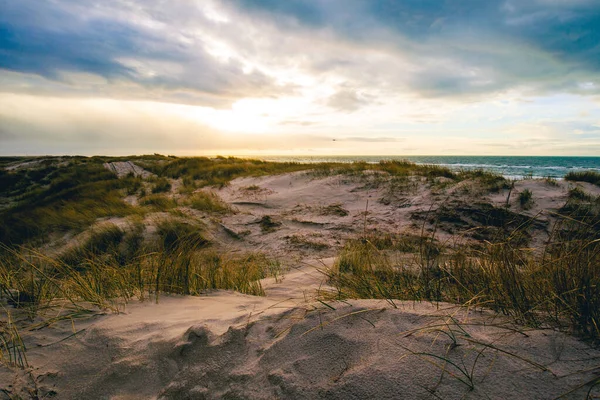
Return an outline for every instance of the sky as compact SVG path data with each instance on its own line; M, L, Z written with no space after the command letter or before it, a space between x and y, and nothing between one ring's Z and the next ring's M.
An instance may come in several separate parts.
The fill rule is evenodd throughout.
M184 156L203 155L576 155L600 156L600 0L112 0L0 0L0 155L90 154L119 155L158 153Z

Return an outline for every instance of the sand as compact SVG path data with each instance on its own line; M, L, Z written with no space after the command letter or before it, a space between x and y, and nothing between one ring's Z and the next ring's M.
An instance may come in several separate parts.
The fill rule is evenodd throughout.
M428 399L432 398L451 399L525 399L584 398L589 387L576 388L599 375L600 352L573 337L551 329L530 329L514 325L509 320L482 310L467 310L448 304L355 300L344 302L317 302L317 291L328 289L319 268L329 265L344 241L366 230L381 232L417 232L422 228L410 215L437 207L455 191L460 191L462 203L482 199L498 205L506 203L506 193L481 194L467 182L447 190L430 190L419 184L387 201L388 192L364 180L338 176L316 178L301 172L277 176L237 179L224 189L211 189L239 211L218 221L206 220L223 246L233 252L259 248L271 255L283 257L290 271L281 279L270 278L262 281L267 296L257 298L228 291L214 291L200 297L168 296L128 304L120 314L105 314L82 320L62 321L41 330L23 332L30 368L24 371L0 367L0 397L79 399L365 399ZM528 188L534 192L535 204L526 213L534 215L559 208L567 197L568 183L550 186L540 181L518 181L513 195ZM278 224L272 231L264 232L259 221L266 215ZM540 217L551 224L551 213ZM600 396L599 388L592 395Z
M81 322L62 322L40 332L26 332L24 337L29 349L28 356L36 382L38 395L56 393L56 399L186 399L248 398L253 399L293 398L306 399L487 398L551 399L567 392L593 377L593 371L581 372L600 362L600 352L571 337L553 330L533 330L517 327L492 313L465 310L449 304L395 302L395 306L385 301L368 300L315 304L311 296L323 281L312 265L303 265L279 282L264 280L267 297L253 297L226 291L217 291L202 297L162 296L158 302L131 303L122 314L100 316ZM0 378L13 380L16 387L28 381L23 372L2 372ZM581 398L586 391L581 389L564 398ZM448 335L440 332L451 332L456 338L456 347ZM445 357L454 364L443 362L438 356Z

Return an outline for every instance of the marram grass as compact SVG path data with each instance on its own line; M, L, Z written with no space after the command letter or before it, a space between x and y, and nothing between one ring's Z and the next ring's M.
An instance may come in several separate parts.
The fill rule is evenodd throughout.
M332 295L338 298L377 298L390 300L439 301L484 307L516 318L518 322L538 326L547 324L569 329L585 338L595 341L600 340L600 239L595 238L598 234L593 226L566 218L555 226L544 248L540 249L522 248L511 242L510 237L504 242L486 244L474 250L463 246L446 246L433 253L426 250L433 245L431 237L423 237L419 250L413 252L412 258L405 257L396 262L386 251L376 247L377 239L366 237L348 242L339 255L333 267L324 271L335 290Z

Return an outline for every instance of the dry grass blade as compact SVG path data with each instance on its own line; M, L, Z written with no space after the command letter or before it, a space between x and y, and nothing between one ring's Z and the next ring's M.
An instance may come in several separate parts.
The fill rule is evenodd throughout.
M5 363L10 366L15 366L23 369L29 367L26 355L26 348L18 330L12 319L11 314L7 309L3 307L3 310L6 315L6 320L0 321L0 361Z
M366 309L350 312L345 314L341 316L339 316L329 321L319 323L318 325L308 330L301 335L302 336L306 335L318 329L321 329L328 325L340 320L346 318L356 315L362 314L368 312L373 312L377 311L380 312L385 309L378 308L376 309ZM371 325L373 325L372 322Z

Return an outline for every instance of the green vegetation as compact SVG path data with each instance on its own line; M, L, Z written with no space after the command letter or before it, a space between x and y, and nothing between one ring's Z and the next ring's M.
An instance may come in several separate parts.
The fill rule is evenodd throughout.
M526 189L519 193L518 200L520 205L522 209L527 209L531 208L534 202L533 199L533 194L530 189Z
M11 314L8 310L4 309L3 310L6 314L6 318L2 318L0 324L0 362L10 366L14 366L24 369L29 367L26 355L26 349L18 330L12 318Z
M197 210L202 211L209 213L224 214L232 213L233 211L231 207L227 204L216 194L212 192L196 192L186 200L186 202L184 203Z
M289 243L293 246L298 248L309 249L319 251L325 250L329 248L328 244L318 241L312 239L308 237L299 235L293 235L287 238Z
M92 315L103 309L118 311L121 305L135 298L159 300L160 293L175 293L189 295L199 295L211 289L228 289L254 295L264 295L259 279L272 275L280 277L282 269L280 264L260 253L249 253L232 256L212 250L201 225L170 219L164 219L157 222L156 229L157 240L144 239L144 225L140 222L133 222L126 228L120 228L112 224L106 224L90 232L85 238L58 255L53 257L25 248L16 249L3 246L0 252L0 296L17 309L20 315L29 315L30 320L46 325L58 320ZM2 307L3 315L0 324L0 361L23 368L27 366L24 347L8 310Z
M0 262L0 293L12 304L29 312L32 316L59 307L73 307L79 311L85 303L102 308L117 309L119 304L135 297L142 299L150 296L157 298L160 292L196 295L211 289L230 289L254 295L263 295L259 280L267 276L277 263L260 254L254 253L233 257L189 245L189 238L171 237L166 234L165 239L165 251L147 252L147 249L140 249L135 257L129 258L125 264L118 261L123 259L113 250L105 253L87 252L83 249L70 254L68 258L54 258L33 252L5 251Z
M472 170L462 171L460 174L463 179L471 179L477 181L487 190L493 192L497 192L504 189L510 189L512 183L510 182L500 174L487 171L481 169Z
M133 178L118 179L115 175L104 168L101 163L95 162L90 159L72 159L68 164L56 169L51 166L25 173L20 170L16 172L3 172L4 179L17 180L5 194L13 202L12 206L0 211L0 243L11 245L18 245L34 239L44 239L54 233L62 233L72 230L79 231L89 226L99 218L114 216L125 216L137 212L134 208L123 202L120 190L129 187ZM31 180L34 175L40 179L31 185Z
M263 233L269 233L275 231L280 225L281 227L281 223L274 220L271 216L267 215L265 215L257 222L260 226Z
M581 171L577 172L570 172L565 175L565 180L570 181L588 182L598 186L600 186L600 172L592 171Z
M79 263L86 260L89 257L95 257L105 253L115 254L118 252L118 248L126 233L120 228L113 224L108 224L98 229L92 230L90 236L81 244L71 248L61 254L60 261L77 269Z
M173 219L166 219L158 222L157 226L157 233L160 239L161 250L168 252L174 252L183 249L187 251L198 249L207 245L209 241L205 236L204 227Z
M559 185L558 180L554 178L549 176L544 178L544 182L548 185L554 187L558 187Z
M497 207L489 203L479 202L450 201L443 204L435 210L425 211L418 211L411 213L411 217L415 222L432 224L436 229L440 229L453 234L457 233L481 241L488 241L494 243L500 243L510 238L513 242L523 246L527 245L530 237L531 228L546 229L545 224L541 221L509 210L503 207Z
M172 186L168 179L164 178L165 177L160 177L155 180L153 186L151 190L153 194L159 193L170 192Z
M569 189L568 194L568 198L569 200L582 201L591 201L593 200L593 196L592 196L579 187L574 187Z
M140 205L148 207L154 211L166 211L177 207L177 202L171 197L167 195L163 194L152 194L143 197L139 200Z
M203 157L195 157L193 158L178 158L166 163L139 162L140 165L159 176L169 178L177 179L186 177L198 182L198 186L217 185L224 185L233 179L243 176L257 176L283 173L309 169L310 166L294 163L275 163L256 160L247 160L243 159L218 157L214 159Z
M322 207L320 211L321 215L333 215L341 217L347 216L349 214L348 210L344 209L341 204L337 203L333 204L331 204L327 206Z
M555 226L545 247L536 251L520 246L517 232L513 232L504 242L488 243L471 248L466 246L441 246L430 236L424 235L403 250L412 256L401 258L402 262L396 264L390 254L381 248L390 248L394 242L373 236L351 241L346 244L333 268L326 270L330 283L335 289L334 298L377 298L386 299L393 304L394 299L420 301L444 301L472 307L485 307L516 318L518 322L538 326L545 324L561 327L568 326L583 337L600 341L600 242L596 241L598 217L595 225L565 215Z

